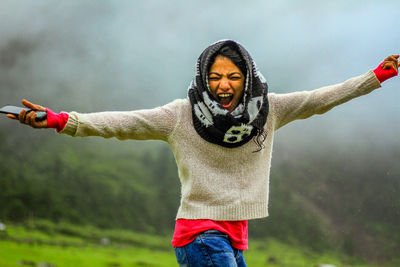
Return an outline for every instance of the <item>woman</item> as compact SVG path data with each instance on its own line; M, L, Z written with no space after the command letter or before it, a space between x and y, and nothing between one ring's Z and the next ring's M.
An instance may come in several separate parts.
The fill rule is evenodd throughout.
M353 98L366 94L379 87L381 82L398 74L399 55L390 56L374 70L336 85L328 86L311 91L282 94L269 93L266 81L245 49L239 44L231 40L225 40L214 43L204 50L197 62L195 77L189 87L187 99L178 99L164 106L152 109L123 112L106 112L82 114L76 112L56 114L48 109L23 100L25 106L34 110L47 110L47 120L35 122L36 113L22 111L18 118L12 115L7 116L36 128L56 128L58 132L74 136L101 136L106 138L115 137L119 139L156 139L168 142L175 156L181 182L181 203L177 214L175 230L172 242L180 266L246 266L242 251L248 249L247 220L268 217L269 174L274 133L277 129L294 120L307 118L315 114L321 114Z

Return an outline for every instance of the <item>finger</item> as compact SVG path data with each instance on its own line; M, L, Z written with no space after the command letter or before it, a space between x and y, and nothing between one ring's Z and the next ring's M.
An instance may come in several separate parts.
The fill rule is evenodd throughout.
M18 117L12 114L7 114L6 116L11 119L19 120L18 119Z
M399 63L396 59L395 63L394 61L388 61L386 62L382 65L383 69L388 69L393 68L397 70L399 65Z
M33 111L29 112L26 116L26 120L27 124L28 124L33 127L36 128L37 128L37 121L35 120L37 116L37 113Z
M397 55L391 55L389 56L385 59L393 58L397 58L399 56Z
M388 65L388 61L386 61L382 63L382 68L384 69L388 69L389 68Z
M47 128L47 119L39 121L36 121L37 115L37 113L33 112L31 113L35 113L30 117L30 125L34 128Z
M28 114L27 112L24 119L24 123L28 125L31 125L31 117L36 113L32 112L28 112Z
M398 61L399 55L392 55L389 57L391 61L396 62Z
M22 102L23 105L29 108L34 110L38 110L45 111L45 108L39 105L34 104L25 99L23 99Z
M386 58L385 57L384 63L397 61L397 58L396 58L392 55L390 56Z
M37 116L36 112L31 112L31 116L29 116L29 125L30 125L34 128L38 128L39 126L36 121L37 120L35 120Z
M398 69L397 60L396 62L392 62L388 63L388 69L392 68L397 71Z
M383 66L384 69L388 69L392 67L395 67L395 63L392 61L388 61L384 63Z
M24 99L21 101L24 106L28 108L33 109L34 104L30 102L25 99Z
M27 110L23 109L18 116L18 118L20 122L20 123L24 123L25 121L26 111Z

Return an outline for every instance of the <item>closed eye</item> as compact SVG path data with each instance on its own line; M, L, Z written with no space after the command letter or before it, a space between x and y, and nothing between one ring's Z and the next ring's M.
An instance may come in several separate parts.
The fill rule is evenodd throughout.
M210 72L209 75L209 79L212 80L216 80L220 78L221 76L222 75L216 72Z
M241 74L237 72L232 72L234 73L230 73L228 77L231 79L236 80L241 79L242 77L242 75Z

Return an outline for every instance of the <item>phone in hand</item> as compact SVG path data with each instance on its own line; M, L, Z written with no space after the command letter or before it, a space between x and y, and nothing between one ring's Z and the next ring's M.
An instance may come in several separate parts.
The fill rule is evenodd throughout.
M32 112L36 112L37 116L35 120L37 121L41 121L47 118L47 112L45 111L37 111L27 108L20 107L8 105L6 106L5 106L0 109L0 113L16 115L14 116L18 117L20 113L23 109L25 109L27 113Z

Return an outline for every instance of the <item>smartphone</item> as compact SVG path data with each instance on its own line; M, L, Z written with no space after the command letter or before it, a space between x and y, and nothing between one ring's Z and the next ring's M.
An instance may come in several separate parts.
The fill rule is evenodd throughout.
M25 109L27 113L32 112L36 112L37 116L35 120L37 121L41 121L47 118L47 112L45 111L37 111L31 110L33 109L7 105L9 106L5 106L0 109L0 113L9 114L10 114L14 115L18 117L20 113L23 109Z

